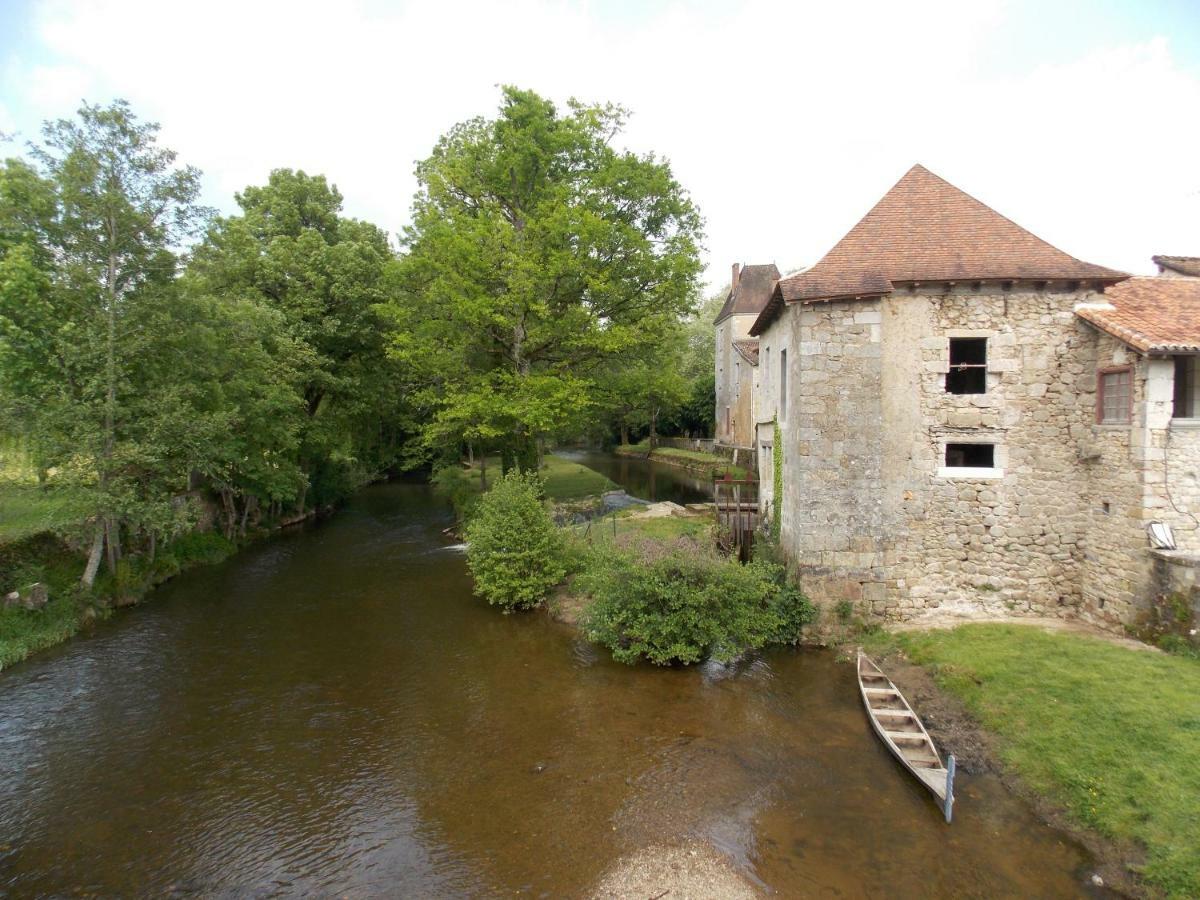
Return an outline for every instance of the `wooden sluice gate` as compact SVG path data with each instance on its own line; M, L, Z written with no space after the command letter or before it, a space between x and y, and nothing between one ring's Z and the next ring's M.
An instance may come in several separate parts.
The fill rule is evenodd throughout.
M740 560L747 561L753 553L754 535L759 523L759 482L755 479L734 479L727 476L714 478L714 500L717 522L717 541L722 550L731 553L736 553Z

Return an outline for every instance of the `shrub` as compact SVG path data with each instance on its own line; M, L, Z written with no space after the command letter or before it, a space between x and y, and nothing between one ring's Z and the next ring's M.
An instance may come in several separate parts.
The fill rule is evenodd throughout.
M772 643L795 645L801 640L804 627L816 621L818 613L817 609L798 587L787 580L785 571L780 567L774 577L777 589L771 601L771 609L778 621L777 629L772 637Z
M462 524L469 520L480 498L479 479L456 463L435 469L431 479L435 493L446 498L453 507L458 523Z
M537 606L566 573L561 537L544 505L540 479L535 475L512 470L500 480L481 499L466 529L467 561L475 582L476 593L507 610Z
M589 639L608 647L616 660L630 664L644 658L657 665L688 664L708 658L724 662L772 641L797 641L801 621L811 619L806 600L792 588L781 588L779 567L755 563L744 565L715 556L676 549L658 558L647 559L607 547L597 551L576 584L595 599L584 617L583 627Z

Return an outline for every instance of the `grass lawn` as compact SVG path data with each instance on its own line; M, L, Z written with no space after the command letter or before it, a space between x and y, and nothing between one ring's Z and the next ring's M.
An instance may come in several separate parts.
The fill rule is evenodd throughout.
M1200 897L1200 662L1187 658L1123 648L1098 639L1064 634L1051 634L1030 626L979 624L943 631L886 635L879 641L900 646L913 661L930 668L941 687L962 698L984 726L999 737L1002 757L1031 787L1065 806L1078 822L1112 838L1140 842L1148 851L1143 877L1173 897Z
M634 535L660 541L669 542L684 537L703 539L714 526L715 520L712 514L683 517L671 516L652 518L635 518L632 514L639 508L635 506L593 521L589 532L587 524L571 526L578 535L587 532L592 539L599 542L609 540L616 536Z
M0 542L13 541L35 533L77 521L83 513L81 498L68 490L51 488L44 489L33 483L0 480Z
M556 501L568 501L601 494L618 486L605 476L578 463L548 453L544 458L540 474L544 479L547 498ZM487 474L489 485L502 474L499 456L488 456L487 461ZM471 482L477 491L479 487L479 466L477 462L472 471Z
M647 441L639 444L622 445L614 449L616 453L630 455L643 455L650 454L650 459L667 460L678 460L696 464L695 467L729 474L735 478L745 478L748 472L744 467L734 465L727 459L719 455L669 447L659 447L651 453Z
M554 500L571 500L603 493L616 488L616 484L605 476L578 463L550 454L544 458L544 464L541 473L545 481L547 496Z

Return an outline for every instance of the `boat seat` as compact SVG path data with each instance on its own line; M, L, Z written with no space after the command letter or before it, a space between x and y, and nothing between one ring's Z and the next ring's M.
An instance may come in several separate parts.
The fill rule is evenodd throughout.
M919 731L905 732L901 732L888 730L884 732L889 738L898 743L902 741L907 742L918 742L924 745L928 740L925 734Z
M899 692L895 689L890 687L888 688L872 688L866 687L863 689L867 694L884 695L890 695L899 696Z
M901 707L895 708L871 707L872 714L881 715L885 715L897 717L907 717L911 718L915 716L910 709Z

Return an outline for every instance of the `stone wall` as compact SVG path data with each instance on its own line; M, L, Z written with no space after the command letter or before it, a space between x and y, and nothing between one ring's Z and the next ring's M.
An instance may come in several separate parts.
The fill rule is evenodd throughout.
M785 472L782 539L785 551L799 566L806 589L817 601L851 600L863 614L901 619L931 608L958 607L1002 613L1075 614L1099 599L1100 571L1116 565L1124 582L1114 594L1116 615L1123 616L1144 587L1145 537L1127 513L1138 508L1138 473L1115 472L1117 454L1128 451L1130 429L1108 431L1094 425L1097 334L1074 316L1074 305L1097 297L1082 293L954 289L937 293L900 291L881 300L843 301L789 308L762 337L761 345L797 347L783 429ZM951 394L945 388L951 337L985 337L988 341L987 391L981 394ZM995 446L995 468L955 472L944 467L946 443L989 443ZM764 389L759 406L770 406L770 392Z
M752 447L754 439L753 405L756 368L733 345L734 341L746 339L756 316L734 315L726 318L716 328L716 390L715 403L716 423L715 434L718 443L739 447Z

